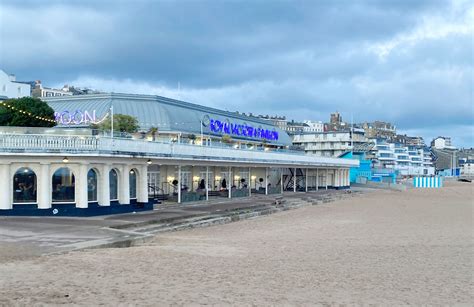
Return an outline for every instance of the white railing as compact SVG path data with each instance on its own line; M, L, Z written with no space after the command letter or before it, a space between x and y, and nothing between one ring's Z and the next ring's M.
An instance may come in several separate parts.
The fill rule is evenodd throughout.
M343 166L347 167L359 165L357 160L309 156L298 153L278 151L267 151L207 146L173 143L150 142L143 140L88 136L63 136L33 135L1 134L0 139L0 151L4 152L53 153L78 153L90 152L127 155L170 158L176 159L238 162L257 163L264 163L271 162L279 164L304 165L313 166L317 165L326 166Z

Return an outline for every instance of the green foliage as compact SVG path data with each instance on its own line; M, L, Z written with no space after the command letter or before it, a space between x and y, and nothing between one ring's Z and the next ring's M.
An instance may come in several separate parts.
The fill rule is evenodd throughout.
M224 135L221 137L221 141L224 143L230 143L232 142L232 138L228 135Z
M129 115L121 114L114 114L114 131L118 131L122 132L133 133L137 132L139 127L138 122L138 120L134 117ZM109 118L105 120L101 123L98 125L93 125L94 128L101 130L110 130L111 128L111 119L109 116Z
M9 126L32 127L52 127L56 125L54 121L54 110L45 102L37 98L27 97L5 100L3 103L15 108L14 110L3 105L0 105L0 126ZM53 122L36 118L36 117L47 118L45 119L53 120ZM20 112L20 110L29 113L27 114Z

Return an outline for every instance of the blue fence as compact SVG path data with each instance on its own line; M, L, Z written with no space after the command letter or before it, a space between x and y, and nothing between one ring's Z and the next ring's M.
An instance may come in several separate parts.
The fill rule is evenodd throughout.
M439 188L443 186L443 178L441 177L414 177L414 181L413 183L415 188Z

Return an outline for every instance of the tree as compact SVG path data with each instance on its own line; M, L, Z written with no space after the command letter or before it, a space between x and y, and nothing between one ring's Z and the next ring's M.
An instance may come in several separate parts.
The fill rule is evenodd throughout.
M158 128L156 127L152 127L149 129L149 133L150 133L152 137L152 141L155 141L156 139L156 133L158 132Z
M221 137L221 141L224 143L230 143L232 142L232 138L228 135L224 135Z
M27 97L15 99L7 99L0 104L0 126L9 126L32 127L52 127L56 125L54 114L54 110L45 102L37 98Z
M133 133L137 132L139 127L138 120L134 117L129 115L121 114L114 114L114 118L113 120L114 126L114 130L117 131L129 133ZM101 123L97 125L92 125L92 127L101 130L111 130L111 120L110 118L107 120L105 120Z

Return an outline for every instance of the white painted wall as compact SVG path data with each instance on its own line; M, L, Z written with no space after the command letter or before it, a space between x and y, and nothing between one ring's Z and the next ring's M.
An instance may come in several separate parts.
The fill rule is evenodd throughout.
M28 84L19 83L15 82L15 77L9 75L2 70L0 70L0 96L5 96L9 98L19 98L27 96L30 96L31 86Z

